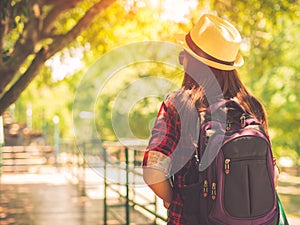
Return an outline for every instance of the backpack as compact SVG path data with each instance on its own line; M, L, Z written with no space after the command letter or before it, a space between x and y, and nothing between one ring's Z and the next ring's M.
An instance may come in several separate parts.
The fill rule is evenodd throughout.
M197 174L197 178L185 176L186 182L185 186L181 188L180 192L184 204L183 209L183 216L185 224L194 225L257 225L261 224L270 225L278 225L279 211L277 203L277 197L274 182L274 171L272 151L270 141L261 124L249 114L236 102L232 100L222 100L212 105L205 111L200 113L200 132L197 150L190 161L190 167L187 174Z

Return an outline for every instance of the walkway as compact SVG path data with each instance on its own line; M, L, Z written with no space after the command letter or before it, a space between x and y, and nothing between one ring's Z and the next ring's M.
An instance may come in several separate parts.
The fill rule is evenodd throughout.
M58 172L54 169L45 167L40 173L22 174L3 174L0 183L0 225L95 225L99 225L103 224L103 182L100 177L96 175L91 171L87 171L86 189L87 197L80 196L76 185L72 185L63 172ZM279 190L282 200L290 214L289 219L290 225L300 225L300 177L292 177L282 175ZM148 219L145 215L140 213L136 210L130 209L131 225L146 225L153 224L153 220ZM108 216L108 224L122 224L115 219L110 210ZM125 212L124 208L115 208L117 214L121 217L125 218ZM111 195L110 201L114 200L119 201ZM165 213L163 209L159 209L161 214Z
M58 173L53 169L44 170L40 174L3 174L0 185L0 225L6 225L10 224L19 225L97 225L104 224L103 219L103 185L100 180L87 183L87 197L80 196L76 186L71 184L63 173ZM147 225L152 223L150 219L135 210L131 209L130 213L132 224L143 224ZM116 220L109 209L108 220L108 224L123 224ZM121 217L125 218L125 212L124 208L114 208L115 212Z

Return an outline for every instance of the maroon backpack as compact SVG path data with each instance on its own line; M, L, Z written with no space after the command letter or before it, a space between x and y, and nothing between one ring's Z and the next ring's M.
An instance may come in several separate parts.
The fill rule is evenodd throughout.
M274 172L272 151L270 142L261 124L251 116L238 104L234 101L226 100L213 104L204 112L200 113L201 117L199 147L191 161L191 165L185 178L186 180L185 186L180 190L184 204L183 211L183 216L187 224L192 225L257 225L261 224L270 225L278 225L279 212L274 181ZM197 179L191 175L194 174L197 169Z

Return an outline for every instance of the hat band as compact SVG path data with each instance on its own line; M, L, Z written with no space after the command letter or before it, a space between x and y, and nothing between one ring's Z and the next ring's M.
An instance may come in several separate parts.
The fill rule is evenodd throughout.
M219 63L232 66L233 64L234 66L234 61L232 62L223 61L216 58L210 55L205 52L195 44L190 35L190 33L188 33L185 38L188 46L192 51L198 55L198 56L203 57L209 60Z

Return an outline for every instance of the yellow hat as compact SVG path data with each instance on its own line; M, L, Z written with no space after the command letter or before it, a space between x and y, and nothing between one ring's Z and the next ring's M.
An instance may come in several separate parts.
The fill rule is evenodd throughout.
M243 65L244 61L241 55L238 53L241 41L241 37L238 31L232 24L225 20L219 17L209 14L202 15L197 23L187 35L177 35L177 39L182 46L194 57L198 60L204 63L209 66L219 69L224 70L233 70Z

